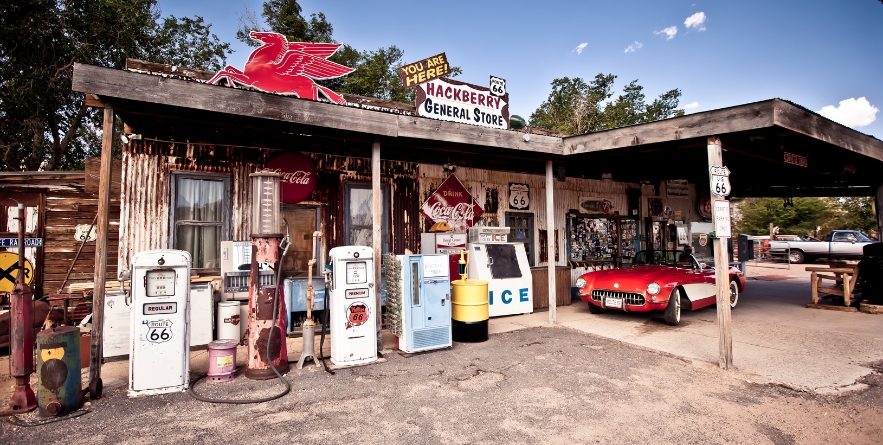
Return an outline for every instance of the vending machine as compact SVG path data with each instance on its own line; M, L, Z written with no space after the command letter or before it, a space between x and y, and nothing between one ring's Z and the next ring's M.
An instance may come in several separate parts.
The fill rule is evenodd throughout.
M378 315L375 298L375 275L372 249L364 246L344 246L331 249L329 253L333 274L330 295L331 362L339 366L348 366L369 363L377 360L377 331L376 324Z
M470 227L468 250L469 251L468 278L488 281L489 311L490 317L518 314L533 313L532 278L524 244L520 242L511 243L506 242L510 229L506 227Z
M191 256L188 252L176 250L153 250L136 253L132 259L132 268L129 379L128 395L132 397L181 391L185 391L189 385L189 348L190 340L189 317L189 301Z
M405 352L412 353L452 346L451 295L448 255L442 254L431 254L429 255L403 255L396 258L402 265L401 284L402 294L401 301L402 331L398 348Z
M221 241L221 257L220 270L222 278L221 301L227 301L234 300L247 301L249 297L249 282L251 263L252 241ZM258 263L260 287L271 287L275 285L275 274L265 263Z

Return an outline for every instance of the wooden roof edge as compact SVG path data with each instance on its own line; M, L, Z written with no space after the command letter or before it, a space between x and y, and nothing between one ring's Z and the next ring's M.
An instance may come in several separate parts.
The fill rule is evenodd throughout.
M85 179L86 174L85 171L17 171L15 172L0 172L0 181L18 181L30 179L51 180L49 179L70 180Z
M771 127L775 124L773 118L775 99L701 112L645 123L563 138L564 150L565 155L594 152L626 147L686 139L701 138L735 132Z
M838 147L858 153L879 161L883 161L883 141L875 137L858 131L829 119L813 111L787 100L776 98L774 102L774 121L775 125Z

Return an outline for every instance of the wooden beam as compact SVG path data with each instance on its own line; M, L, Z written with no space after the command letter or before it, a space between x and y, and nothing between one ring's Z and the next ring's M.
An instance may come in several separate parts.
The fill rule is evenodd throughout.
M562 154L562 139L555 137L522 133L517 131L505 130L456 123L412 116L398 116L398 136L473 145L479 145L525 151L558 155Z
M883 160L883 141L861 133L848 127L832 121L813 112L780 99L774 99L773 120L774 124L790 130L856 153L864 155L876 160Z
M87 107L104 108L105 102L93 94L85 93L85 103Z
M104 307L107 264L107 249L109 218L112 154L114 131L114 111L112 105L106 103L104 111L98 207L96 233L94 280L91 339L89 375L90 397L94 399L100 398L102 390L101 373L101 365L103 357L103 311Z
M382 222L387 215L383 215L383 199L381 183L380 142L378 138L372 145L372 162L371 166L372 182L372 205L373 209L372 218L372 245L374 253L375 292L376 314L377 348L378 354L382 349L383 344L382 339L381 300L380 284L382 281L381 267L382 253Z
M716 236L713 241L714 251L715 274L717 293L716 303L717 309L719 333L719 367L727 370L733 367L731 313L729 287L729 264L727 258L728 252L726 242L727 238ZM721 142L718 138L712 136L707 138L708 147L709 185L711 181L711 175L710 168L714 166L723 166ZM715 199L726 199L722 196L718 196L711 189L711 196ZM714 210L714 205L712 218L716 221L718 216Z
M711 136L770 127L773 125L773 100L688 115L664 120L564 138L564 155L602 151L625 147L695 138L704 138Z
M557 240L555 235L554 197L554 185L553 162L551 159L546 161L546 207L545 212L547 236L546 237L547 244L546 248L547 254L548 292L549 324L555 324L557 317L557 305L556 276L555 271L557 263L557 258L555 254L555 243Z
M195 109L321 127L345 130L384 136L397 136L396 115L358 109L291 97L208 84L175 78L136 73L75 63L72 90L82 92L92 92L108 99L118 98L190 109Z

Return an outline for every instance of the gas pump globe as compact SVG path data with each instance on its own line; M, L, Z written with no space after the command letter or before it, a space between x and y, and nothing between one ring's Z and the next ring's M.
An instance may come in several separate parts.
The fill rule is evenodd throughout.
M283 237L280 233L280 181L281 175L265 170L250 175L252 188L252 203L251 220L253 237Z
M287 373L289 369L286 342L287 323L285 301L279 281L280 262L280 247L282 236L280 222L280 174L264 170L250 175L252 187L252 210L251 215L252 237L252 259L249 283L248 340L248 365L244 375L252 379L267 379L276 377L273 367L281 374ZM269 285L261 286L258 267L261 263L266 264L274 273L274 281Z

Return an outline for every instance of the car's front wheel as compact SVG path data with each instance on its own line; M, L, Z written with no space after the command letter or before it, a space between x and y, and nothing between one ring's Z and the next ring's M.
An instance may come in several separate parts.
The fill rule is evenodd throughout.
M672 292L667 306L664 312L664 320L667 325L675 326L679 324L681 316L680 290L676 287Z
M739 296L739 289L738 285L736 281L730 281L729 291L730 297L730 307L735 308L738 302Z
M592 314L600 314L604 312L604 308L601 307L596 305L591 302L588 302L589 312Z
M790 263L795 264L800 264L804 262L805 260L805 256L803 252L799 250L791 250L789 254L789 259Z

